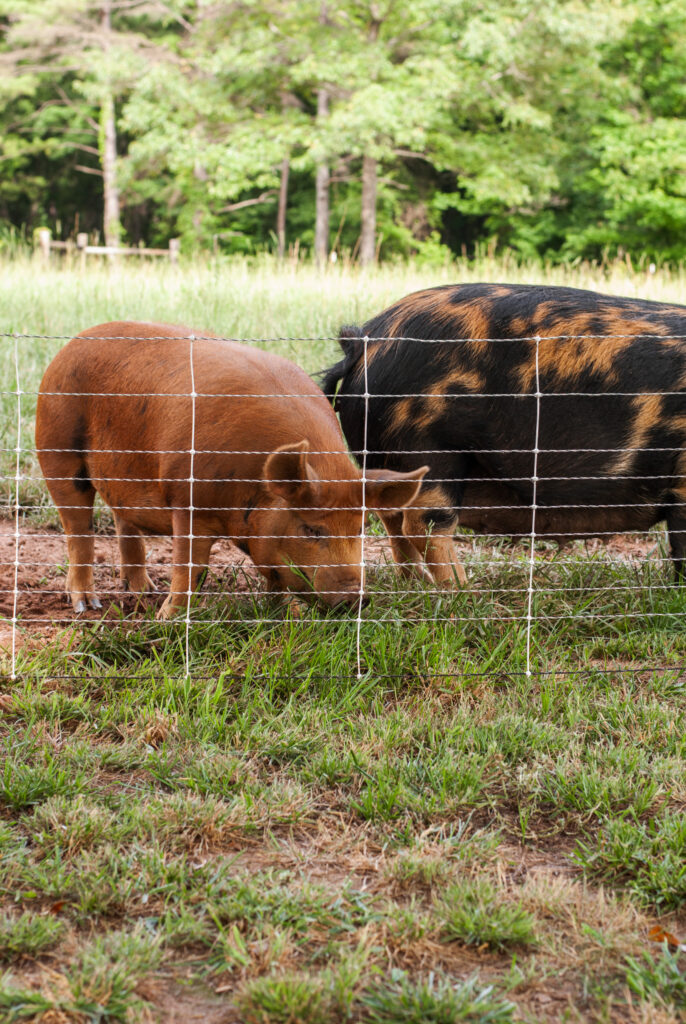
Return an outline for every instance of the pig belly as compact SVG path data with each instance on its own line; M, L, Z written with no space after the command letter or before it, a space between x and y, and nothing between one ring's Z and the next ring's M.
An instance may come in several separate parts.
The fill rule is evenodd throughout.
M662 518L660 507L653 502L629 508L615 507L546 509L545 505L537 505L535 527L537 534L562 540L649 529ZM513 490L494 482L486 484L468 484L465 491L464 502L459 514L459 527L497 535L527 534L531 532L532 512L530 505L524 504Z
M96 490L105 503L125 521L145 532L155 534L172 534L172 510L164 496L158 483L151 484L131 483L127 484L110 479L100 479L96 476L92 481ZM130 475L143 475L134 469Z

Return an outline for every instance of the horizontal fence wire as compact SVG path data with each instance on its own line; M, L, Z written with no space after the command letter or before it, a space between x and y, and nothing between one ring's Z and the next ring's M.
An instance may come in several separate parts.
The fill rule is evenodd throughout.
M541 482L566 481L609 481L664 480L665 474L630 475L622 474L621 476L609 475L570 475L560 476L538 475L537 480ZM153 477L98 475L96 480L104 482L151 483L176 483L178 478L159 475ZM198 477L198 482L225 483L263 483L263 477L222 476ZM51 475L40 477L23 474L22 479L26 482L32 480L50 482L71 481L73 476ZM531 480L530 476L502 476L497 478L497 483L523 483ZM469 476L470 483L494 483L494 477ZM454 483L454 478L437 476L432 475L431 480L433 484ZM340 480L336 478L328 478L319 476L318 482L339 484ZM669 479L676 480L686 479L686 473L673 473ZM0 480L14 481L15 476L0 476ZM289 479L276 479L272 482L289 483ZM178 450L172 454L192 454L188 451ZM462 504L460 508L474 508L479 506ZM193 455L204 454L194 448ZM427 454L422 451L413 454Z
M580 340L630 340L634 342L686 340L686 334L656 331L652 332L642 330L634 334L629 331L622 333L548 334L535 334L506 337L473 337L431 338L408 335L367 335L367 342L413 342L430 345L487 343L491 344L521 342ZM183 333L181 329L174 328L174 334L119 334L97 335L87 332L77 335L81 339L103 342L124 341L151 341L168 342L172 340L217 341L253 345L265 344L274 345L285 343L291 344L334 343L339 342L339 336L330 334L306 336L261 336L245 337L196 333ZM68 341L74 339L75 335L30 334L18 332L0 332L0 338L33 341L43 340Z
M295 631L307 645L314 626L330 644L331 631L351 636L344 660L331 658L333 677L344 679L564 678L592 674L681 674L684 669L679 636L686 604L672 578L674 558L656 525L667 518L670 544L686 547L686 523L674 522L685 502L686 373L667 388L608 372L580 390L555 371L547 343L601 344L614 339L635 346L682 342L686 335L644 331L622 334L527 334L514 338L421 338L410 336L362 336L355 381L339 388L334 402L354 401L360 436L337 445L315 431L307 439L306 459L329 459L314 479L320 497L303 501L291 475L265 475L267 460L280 445L260 445L262 427L284 407L294 412L286 434L306 433L304 398L320 409L323 395L256 379L254 390L212 378L210 390L199 385L205 343L235 342L270 349L298 345L335 344L335 336L235 338L187 332L143 333L133 324L131 333L85 333L78 338L97 346L125 342L187 342L187 362L174 374L172 386L156 388L164 366L163 349L132 389L124 373L104 387L84 388L84 366L65 389L39 385L33 362L22 372L22 342L67 342L70 336L0 332L13 362L16 387L0 389L0 410L15 408L16 436L0 447L0 482L5 486L0 523L0 664L5 651L10 677L125 679L150 676L149 666L109 673L101 649L109 633L139 634L164 667L163 646L183 654L159 671L164 677L251 680L280 678L279 636ZM381 347L417 343L433 346L496 346L525 346L532 360L521 387L509 391L458 373L453 384L417 379L415 391L379 377L374 357ZM228 644L236 630L252 629L248 643L258 646L261 627L275 631L276 644L266 652L270 670L237 672L217 664L207 676L200 637L213 627L224 629ZM487 399L491 421L506 402L527 418L492 446L492 427L468 442L445 446L441 432L426 433L426 423L473 415L457 399ZM37 398L98 418L97 443L68 436L37 447L28 443ZM423 463L430 466L423 488L406 509L375 497L375 471L387 461L394 470L412 470ZM208 444L207 409L234 400L239 421L247 399L258 421L244 423L240 448ZM590 665L551 666L549 661L573 623L599 648ZM474 636L506 625L511 657L494 668L476 668ZM146 415L129 404L152 399L154 415L182 417L178 446L150 446ZM640 634L642 624L664 623L655 646L665 654L638 667L620 638ZM406 401L418 444L412 448L378 419L397 402ZM36 646L55 644L66 629L77 638L61 661L64 673L41 661ZM79 517L94 486L115 513L116 532L106 506L86 530ZM72 555L50 527L46 487L55 492ZM408 657L393 631L394 658L405 667L393 673L378 656L389 630L403 633ZM473 645L446 669L440 656L451 635ZM573 424L555 411L554 399L599 401L581 407ZM209 549L235 541L210 566L211 588L197 589ZM608 398L607 425L584 434L584 418ZM411 654L417 628L433 650L431 666ZM140 447L120 442L124 431L102 426L107 417L128 421L128 434L140 436ZM332 678L292 663L283 679ZM474 460L468 475L451 475L444 457ZM291 526L272 527L277 489ZM569 555L550 551L550 543L586 542L586 548ZM177 616L160 623L153 618L171 602ZM652 414L667 417L662 435L651 431ZM493 488L488 501L469 496L469 488ZM623 435L615 427L618 407L629 417ZM350 470L339 477L330 459L345 459ZM75 474L73 460L92 463L86 476ZM647 464L649 456L669 462L669 471ZM294 559L294 542L315 545ZM598 538L610 547L588 551L588 541ZM47 464L72 459L69 470ZM256 556L255 538L269 550ZM381 518L369 532L370 512ZM253 533L239 526L258 520Z
M499 398L515 398L520 400L537 396L526 392L480 392L470 390L460 393L447 392L438 395L434 392L423 391L401 392L374 392L374 399L404 399L427 398L444 400L448 399ZM26 395L39 396L93 398L188 398L192 396L187 392L137 391L133 392L109 391L46 391L23 391ZM574 397L589 398L679 396L683 394L681 391L662 390L658 391L607 391L599 392L577 391L558 391L539 396L546 399ZM197 392L195 398L227 399L252 399L273 400L294 399L319 401L319 396L285 392L276 394L256 392ZM364 398L356 392L344 392L338 391L336 398ZM0 395L14 396L16 391L0 391Z
M646 502L622 502L614 503L604 502L596 503L587 502L583 503L553 503L545 505L545 511L588 509L637 509L646 507ZM156 505L148 504L119 506L125 512L159 511L166 512L188 512L190 507L186 504L176 505L172 504ZM525 511L532 506L522 504L488 504L484 505L460 505L461 513L473 511ZM195 506L195 511L214 512L238 511L243 512L254 512L256 507L249 504L238 505L216 504ZM359 505L347 504L342 505L334 504L323 506L316 511L327 512L337 511L348 512L359 511ZM291 505L291 510L297 512L314 512L313 505ZM436 505L415 504L412 509L429 512L436 511ZM27 503L21 506L25 511L37 511L44 509L45 505ZM62 510L75 510L84 508L81 504L65 504L59 505ZM374 506L374 510L393 512L396 506L389 505ZM686 505L686 501L671 501L669 505L676 508ZM110 478L96 478L98 482L108 483ZM209 483L213 480L196 479L196 483ZM274 534L275 537L290 536L287 534Z
M573 448L540 448L539 452L549 454L585 453L596 454L605 454L639 452L683 452L682 444L665 447L653 447ZM445 454L469 454L473 455L494 454L531 454L531 448L514 448L506 446L497 449L471 448L421 448L421 455ZM143 455L188 454L190 450L185 448L163 449L139 449L101 448L88 445L89 454L124 454ZM46 453L53 452L79 454L84 450L80 448L64 447L55 448L44 446L39 451ZM331 450L311 449L307 453L311 455L338 455L349 453L347 448ZM226 449L204 449L198 448L195 453L202 454L227 455ZM417 449L404 449L393 447L393 455L417 455ZM241 450L241 455L271 455L273 450L247 450ZM368 449L368 455L388 455L388 449ZM19 449L20 453L35 454L36 450L34 446ZM16 453L17 447L6 448L0 446L0 453Z
M580 531L571 533L555 532L554 539L562 538L591 540L596 538L607 537L651 538L657 543L658 537L652 528L647 530L640 530ZM530 537L530 531L519 533L508 531L507 536L501 533L495 534L479 531L478 537L467 534L457 534L457 542L473 544L476 540L490 540L502 545L510 539L517 541ZM96 532L81 533L75 532L70 535L74 538L88 538L94 535L97 540L114 536L105 526L102 530L95 524ZM55 539L55 529L41 531L39 527L31 527L30 536L36 539ZM556 565L586 564L587 559L576 560L559 557L555 559ZM231 541L235 538L233 534L218 533L214 535L216 541L226 540ZM406 534L389 531L383 535L390 540L404 538ZM262 539L284 539L284 533L272 534L262 533ZM140 532L131 533L122 532L116 536L125 539L136 539ZM27 507L40 512L47 512L48 505L36 505ZM499 565L500 561L491 562L480 557L479 565ZM357 537L357 533L348 534L340 533L338 539L351 539ZM181 532L177 536L188 540L191 535ZM548 536L540 536L536 539L542 541L548 540ZM22 510L26 510L27 505L22 505ZM14 501L11 506L14 515ZM665 558L666 562L672 558Z

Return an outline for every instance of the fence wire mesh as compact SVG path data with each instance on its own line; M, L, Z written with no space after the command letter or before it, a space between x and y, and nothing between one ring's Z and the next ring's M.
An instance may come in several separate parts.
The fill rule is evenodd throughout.
M604 343L612 336L566 335L486 339L362 338L358 389L336 396L356 402L356 442L321 428L330 407L318 389L295 387L280 363L265 377L261 366L253 387L228 387L218 374L208 386L207 348L241 339L153 332L95 335L84 340L107 362L111 387L82 387L89 371L82 361L56 388L39 385L40 375L68 337L0 334L8 387L0 392L6 441L0 446L4 515L0 522L0 663L8 676L125 678L139 672L213 678L220 674L245 678L349 676L391 679L413 674L432 680L518 675L548 677L596 672L684 672L684 599L672 578L672 558L662 521L685 503L683 441L668 433L655 445L645 424L665 398L675 399L670 422L686 423L685 392L621 388L610 374L604 387L573 389L541 365L542 343ZM518 390L480 389L462 381L439 390L418 380L414 391L369 383L379 343L400 351L408 343L427 345L427 362L451 346L492 345L496 354L522 343L531 353L531 373ZM441 425L467 419L475 399L486 404L485 418L496 424L503 401L521 410L522 430L500 436L500 448L466 433L463 446ZM606 401L608 423L617 415L616 399L625 401L635 417L618 445L615 430L588 432L583 403L575 423L553 409L556 399ZM313 350L334 353L335 337L245 339L246 348L286 354L308 365ZM407 504L384 496L383 465L404 473L429 466L422 488ZM155 342L155 356L137 377L119 358L119 343ZM672 473L637 471L635 461L649 457L668 459ZM471 459L468 478L446 473L446 456ZM37 400L44 402L42 443L31 444ZM170 341L187 345L183 363L168 369ZM404 403L403 434L394 437L388 419ZM289 472L271 460L284 445L290 453ZM495 482L500 500L477 500ZM444 498L474 488L451 506ZM209 563L210 587L198 589ZM66 545L48 491L59 508ZM644 334L635 343L654 344L656 339ZM590 500L605 486L604 501ZM517 470L524 457L531 471Z

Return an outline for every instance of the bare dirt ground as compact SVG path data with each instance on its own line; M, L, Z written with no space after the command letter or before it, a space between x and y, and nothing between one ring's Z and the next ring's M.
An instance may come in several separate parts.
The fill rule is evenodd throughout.
M55 627L67 625L74 617L64 589L67 565L66 539L60 531L21 524L18 549L19 563L16 578L17 597L16 614L35 637L48 639ZM116 538L113 534L96 534L94 570L96 592L103 604L103 610L88 610L79 619L119 618L121 611L129 615L136 609L137 598L123 590L119 575L119 552ZM250 593L262 587L261 577L249 559L228 541L217 543L212 552L210 570L204 586L204 592ZM11 619L14 614L15 568L15 525L13 520L0 519L0 617ZM161 605L169 587L172 553L171 537L146 537L147 569L156 591L145 598L145 607ZM390 559L390 544L386 538L368 538L365 545L365 559L371 563ZM0 647L5 646L11 633L11 624L0 621Z

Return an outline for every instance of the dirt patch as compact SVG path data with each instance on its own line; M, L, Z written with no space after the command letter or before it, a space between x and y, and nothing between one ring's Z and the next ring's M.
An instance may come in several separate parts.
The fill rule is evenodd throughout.
M18 547L19 565L17 571L17 615L25 624L66 624L74 618L64 589L67 564L67 550L64 536L56 531L22 525ZM119 577L118 545L114 534L96 534L95 539L94 574L96 591L103 603L105 617L119 614L119 610L132 611L136 605L136 598L124 592ZM250 560L228 542L223 542L213 551L212 568L207 585L208 589L220 591L225 580L235 578L230 589L246 592L260 587L259 578ZM168 589L172 556L171 537L148 537L146 541L147 569L156 589L145 602L160 605ZM15 558L14 522L0 520L0 614L12 617L14 604ZM90 610L79 617L99 619L104 612Z
M227 1024L238 1020L235 1010L229 1005L230 993L221 995L215 994L209 987L200 985L190 969L183 973L170 977L158 977L146 979L137 986L137 993L153 1005L155 1018L166 1024Z
M54 637L56 627L69 625L75 618L64 589L67 566L67 550L64 536L58 531L21 524L16 575L16 614L22 625L31 629L31 640L22 639L23 646L40 646L43 640ZM96 592L104 605L101 611L90 610L79 616L79 620L119 619L122 612L129 616L141 607L135 596L125 592L119 579L119 554L116 536L108 533L95 535L94 575ZM204 588L204 593L241 594L258 593L263 590L263 581L250 559L228 541L216 543L212 553L210 569ZM168 591L172 558L172 543L170 537L146 537L146 566L156 591L144 598L144 607L160 607ZM0 616L10 620L15 613L15 526L13 521L0 518ZM391 559L390 544L386 538L368 538L365 544L365 557L368 562L377 564ZM0 648L10 649L12 635L11 623L0 621Z

